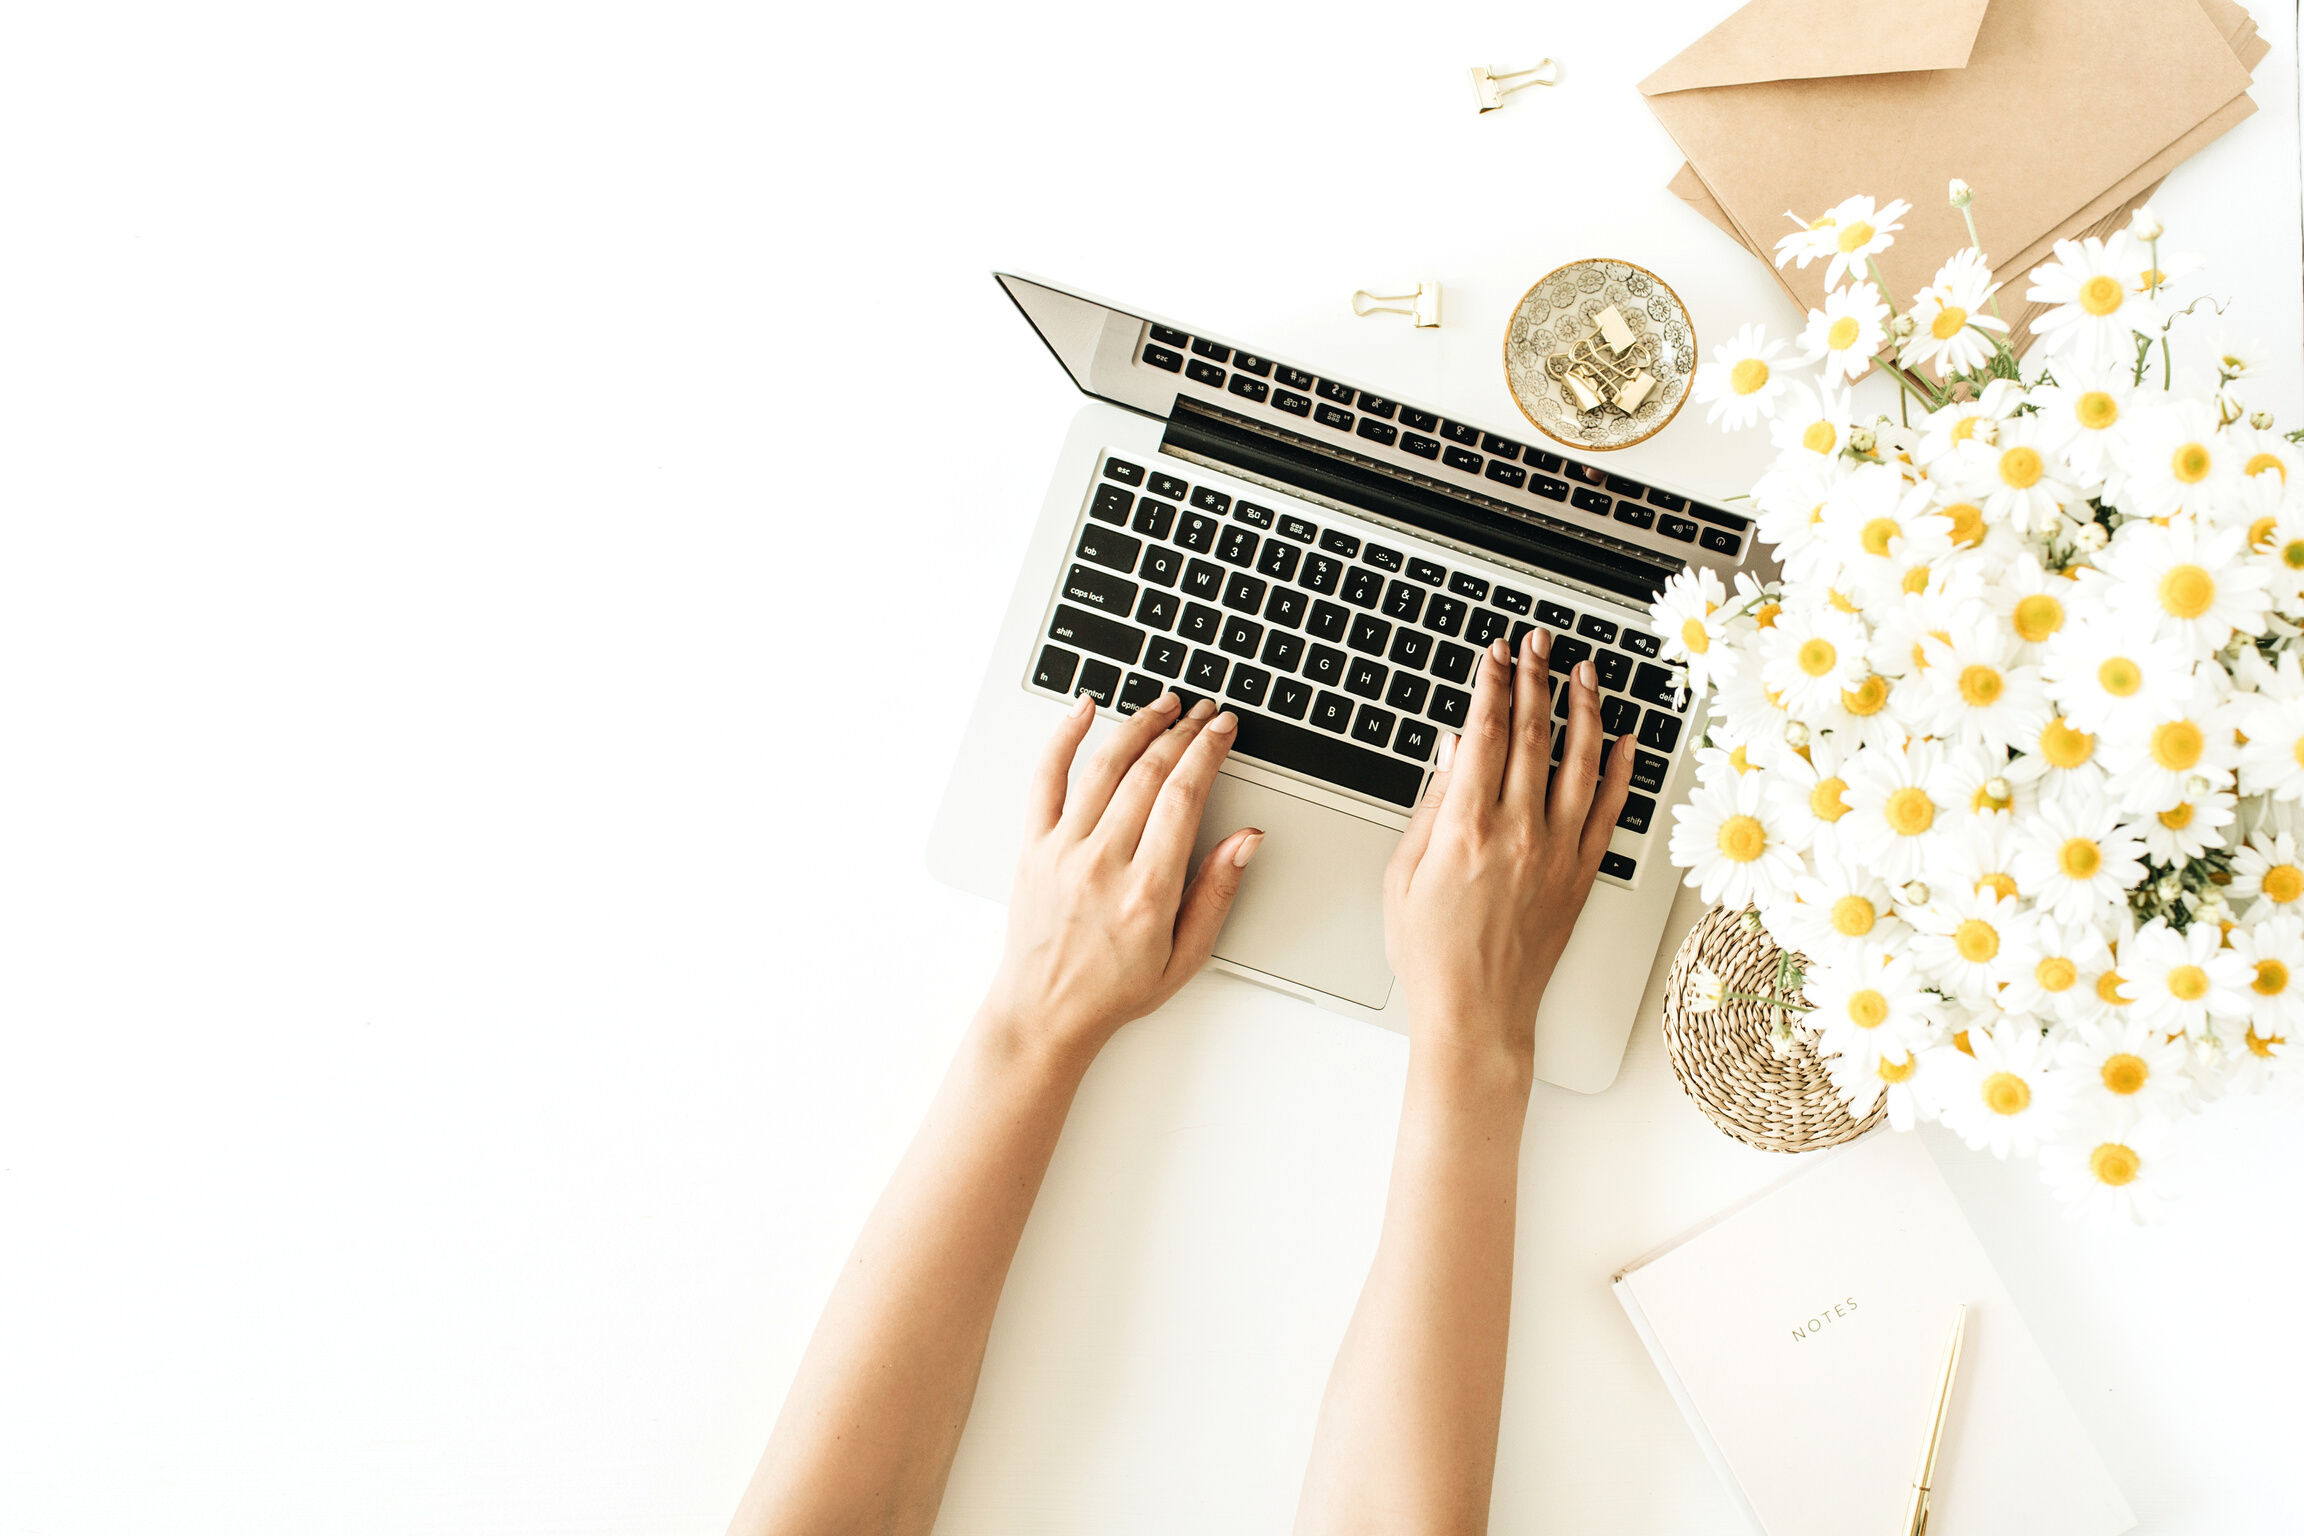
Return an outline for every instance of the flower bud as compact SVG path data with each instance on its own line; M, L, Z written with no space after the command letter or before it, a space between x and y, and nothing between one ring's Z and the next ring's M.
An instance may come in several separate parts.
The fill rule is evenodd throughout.
M2200 774L2192 774L2186 779L2184 788L2188 799L2196 800L2210 792L2214 787L2212 781Z
M1982 792L1987 800L1996 805L2005 806L2012 802L2012 790L2006 778L1997 776L1986 781L1982 787Z
M2164 233L2164 226L2149 205L2138 206L2133 215L2130 230L2133 237L2141 241L2150 242L2160 239Z
M1783 733L1784 739L1788 745L1796 749L1804 747L1808 744L1810 737L1809 729L1804 723L1796 719L1787 720Z
M1907 312L1895 316L1886 327L1888 337L1899 344L1911 339L1917 328L1917 324L1911 313Z
M1949 205L1956 209L1964 209L1971 205L1974 194L1969 184L1962 179L1955 177L1949 181Z
M2081 526L2075 536L2074 542L2081 550L2094 551L2103 549L2108 542L2109 536L2105 528L2099 523L2090 522Z
M1848 434L1848 445L1851 451L1860 454L1868 454L1874 451L1877 439L1872 429L1864 427L1851 427Z
M1999 424L1997 420L1987 417L1979 417L1971 433L1971 439L1989 445L1996 445Z
M2219 389L2214 396L2220 426L2229 426L2241 420L2246 410L2244 403L2229 390Z
M2251 363L2248 358L2236 352L2228 351L2219 356L2219 371L2227 379L2235 379L2247 376L2251 369Z
M2251 427L2260 431L2268 431L2273 427L2275 418L2271 411L2258 409L2249 413L2248 422Z
M1897 895L1898 899L1912 906L1926 905L1930 898L1930 888L1922 881L1914 880L1907 883L1898 890Z

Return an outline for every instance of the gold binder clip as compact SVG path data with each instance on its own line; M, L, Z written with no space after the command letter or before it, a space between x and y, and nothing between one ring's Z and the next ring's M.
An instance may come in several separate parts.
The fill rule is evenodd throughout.
M1410 315L1417 328L1432 328L1440 326L1441 285L1436 281L1420 281L1412 293L1399 295L1375 295L1364 289L1355 291L1351 300L1354 314L1362 317L1377 313L1394 313ZM1362 308L1362 300L1369 300L1369 307Z
M1468 71L1475 94L1478 113L1484 115L1500 108L1508 95L1532 85L1552 86L1557 82L1557 64L1548 57L1530 69L1500 74L1486 66L1473 66ZM1510 81L1519 81L1519 84L1505 84Z
M1654 338L1635 333L1615 306L1610 305L1591 318L1592 332L1546 359L1546 371L1559 380L1565 393L1580 412L1588 413L1605 408L1630 416L1648 399L1658 384L1647 368L1656 359Z

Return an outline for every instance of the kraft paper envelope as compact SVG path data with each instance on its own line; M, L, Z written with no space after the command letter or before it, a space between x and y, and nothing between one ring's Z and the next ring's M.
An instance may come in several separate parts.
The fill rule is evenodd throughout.
M1774 242L1794 227L1786 212L1810 219L1855 191L1914 205L1880 267L1900 304L1931 279L1944 258L1968 243L1966 223L1945 197L1955 175L1975 187L1977 230L1998 277L2021 297L2024 274L2050 255L2054 241L2115 228L2176 164L2251 113L2249 69L2268 49L2236 0L1951 0L1888 11L1862 0L1754 0L1641 84L1652 109L1689 159L1672 189L1772 266ZM1788 295L1804 309L1822 304L1824 262L1777 272ZM2009 310L2019 348L2031 341L2024 313Z

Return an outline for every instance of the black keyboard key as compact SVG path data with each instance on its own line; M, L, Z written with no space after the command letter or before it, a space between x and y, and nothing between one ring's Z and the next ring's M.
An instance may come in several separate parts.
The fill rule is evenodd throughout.
M1165 691L1165 684L1159 679L1142 672L1131 672L1121 688L1117 708L1122 715L1131 715L1159 698Z
M1682 721L1675 715L1652 709L1644 715L1637 738L1640 744L1660 753L1669 754L1677 743L1682 727Z
M1319 638L1340 642L1346 633L1351 617L1350 610L1323 600L1313 603L1310 618L1305 626L1308 632Z
M1104 476L1132 487L1140 486L1143 482L1144 472L1142 466L1108 456L1103 469Z
M1669 765L1667 758L1636 748L1634 752L1634 764L1630 781L1633 788L1654 794L1662 791Z
M1523 620L1514 622L1506 638L1508 651L1515 656L1520 653L1523 641L1527 634L1538 627L1527 621Z
M1171 679L1179 675L1189 650L1184 643L1169 636L1155 634L1146 650L1143 664L1149 670Z
M1135 664L1141 654L1146 636L1143 631L1125 623L1059 603L1047 637L1131 665Z
M1296 546L1273 539L1265 542L1255 568L1265 576L1279 582L1289 582L1295 575L1302 552Z
M1230 511L1231 499L1227 494L1207 488L1200 488L1192 492L1191 503L1194 508L1220 518Z
M1435 594L1424 618L1424 627L1443 635L1454 636L1459 633L1467 613L1467 605L1461 599Z
M1690 504L1687 509L1696 518L1719 527L1741 532L1750 527L1750 518L1701 504Z
M1259 377L1265 377L1269 375L1272 365L1270 361L1241 351L1232 358L1232 365L1235 370L1253 374Z
M1199 645L1213 644L1223 622L1223 615L1213 608L1197 603L1186 605L1177 633L1183 638Z
M1356 617L1346 643L1350 647L1366 654L1379 656L1383 654L1392 629L1388 622L1373 615L1364 614Z
M1149 488L1152 493L1172 501L1181 502L1186 498L1189 489L1186 482L1172 475L1155 472L1150 477Z
M1316 391L1321 398L1344 405L1353 404L1355 397L1355 392L1352 388L1330 380L1323 380L1318 383Z
M1234 519L1259 529L1271 529L1275 520L1275 514L1272 509L1248 502L1240 502L1235 507L1232 515Z
M1401 628L1395 634L1389 653L1390 660L1401 666L1422 669L1429 658L1434 641L1429 634L1415 629Z
M1361 542L1357 537L1338 530L1328 530L1320 535L1320 547L1324 552L1342 557L1348 560L1359 554Z
M1687 506L1686 498L1658 488L1650 487L1646 493L1647 500L1658 507L1674 512L1684 511Z
M1610 511L1613 504L1611 498L1596 490L1585 487L1575 487L1570 497L1570 504L1582 511L1605 517ZM1635 509L1637 513L1646 509Z
M1416 764L1373 751L1265 715L1242 714L1235 752L1404 808L1413 807L1423 779L1423 769ZM1340 732L1344 728L1341 719L1331 727L1321 720L1315 705L1314 723Z
M1463 637L1474 646L1485 648L1496 639L1506 637L1511 625L1506 616L1491 609L1483 607L1474 609Z
M1311 398L1285 389L1276 389L1273 394L1271 403L1275 409L1301 417L1308 416L1313 406Z
M1593 486L1603 485L1606 477L1604 471L1593 465L1578 463L1568 463L1563 466L1563 472L1569 479Z
M1092 517L1117 525L1125 525L1134 500L1130 492L1116 485L1100 484L1097 488L1089 510Z
M1619 643L1638 656L1652 658L1659 656L1660 646L1658 639L1651 635L1627 628L1620 632Z
M1062 593L1067 599L1119 617L1127 617L1135 606L1138 584L1075 563L1070 569Z
M1308 709L1315 691L1310 684L1294 678L1281 678L1269 697L1268 708L1291 719L1303 719Z
M1671 709L1677 706L1680 691L1673 685L1673 671L1660 665L1642 663L1637 667L1633 681L1628 691L1633 698L1650 705Z
M1322 692L1317 695L1311 711L1310 722L1321 729L1341 734L1348 728L1352 710L1352 701L1343 695L1330 692Z
M1069 693L1081 658L1074 652L1052 644L1043 646L1033 677L1034 685L1058 693Z
M1572 691L1562 679L1555 678L1553 683L1554 715L1564 721L1568 719L1571 711Z
M1429 761L1437 742L1437 728L1429 721L1409 719L1402 722L1392 744L1392 749L1419 762Z
M1453 729L1461 729L1467 718L1471 695L1454 688L1436 685L1426 711L1427 716Z
M1309 600L1301 590L1287 587L1274 587L1265 606L1264 615L1270 622L1292 628L1301 627Z
M1194 360L1187 363L1185 373L1187 378L1211 387L1223 387L1227 377L1226 370L1205 362Z
M1630 699L1615 695L1601 698L1600 715L1604 733L1611 737L1619 736L1636 728L1640 711L1639 705Z
M1327 646L1313 645L1303 666L1303 675L1316 684L1326 687L1340 687L1350 660L1346 654Z
M1393 713L1364 703L1359 709L1353 723L1351 734L1354 739L1369 746L1380 749L1388 744L1397 718Z
M1411 407L1403 406L1400 411L1400 420L1406 426L1422 432L1430 432L1437 429L1440 418L1435 414Z
M1233 526L1225 529L1219 540L1216 553L1219 559L1237 566L1247 566L1251 564L1260 541L1256 533L1245 527Z
M1385 446L1393 446L1397 439L1398 429L1391 424L1364 415L1358 423L1356 430L1358 436Z
M1647 489L1644 484L1616 474L1606 474L1604 481L1606 488L1615 495L1638 498L1644 495Z
M1574 612L1562 604L1549 601L1539 601L1536 606L1536 616L1539 622L1553 629L1565 631L1572 628L1575 620Z
M1316 406L1313 418L1323 425L1336 430L1348 432L1352 429L1355 419L1353 413L1332 405L1321 404Z
M1629 682L1633 663L1630 657L1618 651L1603 648L1595 655L1594 662L1597 681L1602 690L1621 692Z
M1734 554L1739 550L1739 541L1735 534L1716 528L1706 528L1701 531L1699 542L1701 547L1713 553Z
M1537 468L1555 474L1559 473L1565 464L1562 456L1557 453L1531 446L1524 455L1526 461Z
M1153 323L1150 327L1150 334L1155 339L1176 347L1184 347L1189 343L1190 337L1185 331Z
M1133 531L1153 539L1165 539L1171 530L1177 509L1169 503L1147 496L1139 499L1131 526Z
M1696 538L1699 530L1696 522L1667 513L1659 516L1656 527L1659 533L1680 542L1693 542Z
M1476 601L1483 601L1488 597L1489 583L1484 579L1466 572L1458 572L1448 579L1448 588L1451 593Z
M1264 382L1241 373L1234 373L1226 387L1228 392L1258 404L1264 403L1270 391L1269 386Z
M1481 447L1490 454L1509 460L1519 458L1522 445L1494 434L1482 434Z
M1369 544L1364 547L1361 557L1370 565L1391 573L1399 573L1403 567L1403 557L1399 552L1384 546Z
M1600 874L1628 880L1634 875L1637 861L1628 856L1611 851L1604 853L1599 869Z
M1268 632L1260 658L1265 664L1283 672L1293 672L1304 654L1306 643L1302 636L1276 629Z
M1197 553L1208 553L1212 548L1221 525L1213 519L1198 513L1185 513L1180 520L1175 536L1176 543Z
M1526 471L1518 465L1507 463L1499 459L1491 459L1486 468L1485 478L1517 489L1525 485Z
M1344 685L1346 691L1370 699L1381 698L1390 670L1380 662L1364 658L1353 658L1347 666Z
M1173 373L1182 370L1184 359L1180 354L1155 344L1147 344L1142 353L1142 360L1147 364Z
M1567 498L1570 488L1567 483L1548 475L1537 473L1531 475L1527 490L1533 495L1561 502Z
M1359 400L1359 408L1365 414L1389 419L1393 417L1397 408L1397 402L1363 393Z
M1143 546L1141 541L1125 534L1091 525L1084 527L1077 549L1078 556L1097 565L1125 574L1132 570Z
M1190 345L1190 350L1197 355L1219 363L1229 362L1232 349L1205 339L1195 339Z
M1649 796L1638 793L1628 793L1624 807L1615 825L1635 833L1645 833L1648 829L1656 808L1656 802Z
M1110 707L1115 702L1122 669L1110 663L1098 660L1088 660L1081 668L1077 692L1091 695L1099 706Z
M1532 601L1530 595L1502 586L1496 586L1490 598L1498 607L1510 613L1524 616L1530 613Z
M1315 526L1298 516L1284 515L1279 518L1277 532L1282 536L1304 544L1312 542L1316 534Z
M1374 608L1381 598L1384 586L1382 575L1365 567L1355 566L1348 573L1343 584L1342 595L1346 601L1363 608Z
M1479 429L1468 424L1445 420L1440 427L1441 434L1450 441L1471 446L1478 446L1482 435Z
M1468 683L1477 652L1445 641L1437 645L1431 665L1434 675L1452 683Z
M1448 467L1467 474L1479 474L1486 462L1482 455L1460 448L1448 447L1443 450L1442 462Z
M1430 685L1429 679L1407 672L1401 672L1394 675L1385 694L1385 703L1395 709L1413 715L1421 713Z
M1222 591L1228 574L1224 568L1204 560L1193 560L1188 563L1184 574L1182 590L1187 596L1211 602L1216 601Z
M1411 579L1429 586L1439 586L1445 577L1445 569L1430 561L1418 558L1407 561L1406 575Z
M1180 600L1173 592L1147 587L1138 603L1134 615L1136 622L1150 628L1166 631L1172 626L1180 607Z
M1304 560L1299 584L1309 590L1326 595L1333 595L1345 568L1341 561L1322 555L1311 555Z
M1592 647L1587 642L1568 636L1556 636L1552 644L1549 660L1550 669L1554 674L1565 677L1576 664L1588 658L1592 652Z
M1652 525L1655 514L1653 509L1645 505L1628 501L1617 503L1615 513L1616 520L1638 528L1646 529Z
M1264 626L1245 617L1233 616L1224 621L1219 641L1219 648L1236 656L1252 659L1257 655L1264 631Z
M1397 580L1390 583L1383 600L1382 611L1389 617L1404 623L1414 623L1422 610L1425 594L1422 589L1407 582Z
M1576 633L1604 644L1615 642L1618 627L1614 622L1597 615L1585 615L1576 624Z
M1218 654L1203 650L1195 650L1186 669L1184 681L1191 687L1214 693L1220 688L1228 672L1230 663Z
M1399 446L1402 451L1428 460L1437 458L1443 450L1439 441L1412 431L1403 432Z
M1315 382L1315 377L1310 373L1282 364L1276 366L1275 377L1277 381L1298 389L1311 389Z
M1242 664L1234 667L1231 678L1225 690L1225 697L1253 707L1261 707L1272 679L1271 673L1253 666Z
M1143 581L1165 587L1173 587L1180 577L1184 561L1183 553L1173 548L1155 545L1146 551L1138 574Z

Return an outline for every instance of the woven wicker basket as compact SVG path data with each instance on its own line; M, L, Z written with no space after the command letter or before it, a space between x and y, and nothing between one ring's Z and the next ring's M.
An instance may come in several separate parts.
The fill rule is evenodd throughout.
M1885 1112L1884 1098L1861 1121L1849 1115L1807 1033L1796 1029L1791 1054L1779 1059L1769 1044L1773 1011L1765 1004L1727 999L1711 1012L1697 1012L1684 1005L1690 978L1698 962L1708 964L1732 991L1766 994L1774 989L1780 948L1768 934L1747 929L1743 912L1714 908L1695 924L1678 950L1667 980L1663 1010L1663 1033L1669 1059L1681 1086L1714 1123L1737 1140L1762 1150L1791 1153L1817 1150L1850 1140L1877 1125ZM1795 953L1793 963L1805 967L1805 959Z

